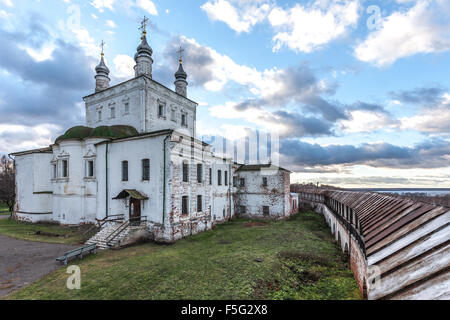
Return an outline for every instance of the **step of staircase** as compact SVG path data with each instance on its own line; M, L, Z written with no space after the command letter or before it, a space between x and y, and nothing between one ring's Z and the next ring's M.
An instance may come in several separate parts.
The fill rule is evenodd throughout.
M127 236L130 228L126 228L118 235L112 240L108 244L106 239L120 226L120 223L112 223L107 226L103 227L99 232L89 239L86 243L87 245L96 243L98 249L102 250L109 249L112 247L116 247L120 245L121 240Z

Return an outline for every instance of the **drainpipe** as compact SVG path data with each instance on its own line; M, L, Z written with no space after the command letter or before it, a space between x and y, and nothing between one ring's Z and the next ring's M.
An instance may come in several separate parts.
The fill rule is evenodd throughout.
M164 140L163 149L163 207L162 222L163 226L165 222L166 208L166 149L167 139L171 137L171 135L167 135Z
M106 142L105 159L105 171L106 175L105 179L106 183L105 188L105 192L106 196L105 201L105 213L106 219L108 216L108 196L109 198L108 191L108 157L109 145L109 141Z

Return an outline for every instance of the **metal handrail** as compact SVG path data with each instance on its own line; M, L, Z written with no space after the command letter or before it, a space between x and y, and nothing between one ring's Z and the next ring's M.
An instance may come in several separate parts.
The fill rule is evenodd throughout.
M102 219L95 219L97 222L98 226L95 225L90 228L86 231L82 233L83 235L83 236L88 234L92 231L99 228L103 228L101 227L108 222L114 222L123 221L124 215L125 214L118 214L116 215L111 215L106 217ZM114 218L116 217L122 217L120 218Z
M138 221L142 223L143 222L147 222L147 216L142 216L144 217L139 217L131 218L122 223L119 227L114 230L105 240L105 241L109 246L109 243L115 239L121 232L129 226L130 226L131 222Z

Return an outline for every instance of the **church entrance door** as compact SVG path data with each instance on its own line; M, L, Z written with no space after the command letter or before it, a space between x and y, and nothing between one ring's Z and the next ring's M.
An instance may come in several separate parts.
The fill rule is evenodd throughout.
M140 224L141 212L141 201L137 199L131 198L130 197L129 216L131 225L138 225Z

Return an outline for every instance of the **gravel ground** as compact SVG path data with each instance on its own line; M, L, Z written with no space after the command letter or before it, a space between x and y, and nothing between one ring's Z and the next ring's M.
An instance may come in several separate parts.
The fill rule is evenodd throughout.
M61 266L54 260L65 253L65 252L77 247L72 245L54 244L19 240L0 235L0 297L5 295L26 285L35 281Z

